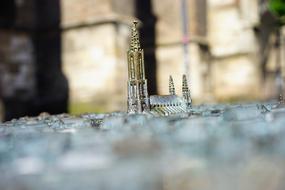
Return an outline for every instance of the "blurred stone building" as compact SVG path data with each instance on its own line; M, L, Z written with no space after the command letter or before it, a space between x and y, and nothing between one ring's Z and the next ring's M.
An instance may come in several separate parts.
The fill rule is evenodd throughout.
M211 66L212 70L211 74L212 78L212 91L215 98L220 99L226 99L230 98L237 99L241 98L248 99L253 99L260 98L264 95L261 84L261 72L259 62L259 47L258 36L255 29L259 26L260 17L259 16L259 0L229 0L225 1L215 0L209 0L208 4L209 8L208 16L209 20L208 37L211 54Z
M37 115L42 112L48 112L52 114L67 112L68 94L68 86L67 81L61 69L61 12L59 0L2 0L0 3L0 99L4 109L4 119L7 120L27 115Z
M149 88L150 94L163 94L168 93L168 76L172 74L178 91L181 91L182 81L182 76L185 72L183 63L184 59L182 44L183 38L181 16L181 6L179 1L164 0L162 4L160 0L147 0L141 1L137 0L86 0L83 2L79 0L62 0L62 6L63 50L64 70L69 80L71 92L72 109L78 109L78 102L86 102L87 106L97 107L98 111L107 107L110 110L121 110L126 108L127 87L126 83L127 79L127 61L126 52L129 45L130 25L135 18L141 21L141 37L142 43L145 53L146 75L149 82ZM190 40L188 44L191 58L190 75L191 86L194 98L202 100L209 97L209 56L207 36L207 5L206 0L192 0L188 2L190 29ZM88 110L85 105L83 108Z
M62 0L63 51L64 69L70 83L71 100L75 103L75 108L79 105L75 102L84 102L93 108L112 110L121 110L126 104L126 80L127 75L126 54L129 42L129 25L133 19L138 18L141 22L141 36L146 54L146 67L147 77L151 86L150 93L164 94L168 92L168 75L172 74L178 91L181 91L181 75L186 72L184 68L184 57L182 43L183 39L181 11L181 1L164 0L162 4L161 0L87 0L83 2L79 0ZM255 0L187 0L189 35L190 64L189 68L190 82L194 102L231 101L262 99L273 97L277 94L276 89L276 70L275 61L268 57L276 57L275 55L267 56L266 63L263 70L262 65L264 50L268 50L265 54L273 52L274 48L269 48L274 30L273 19L269 17L267 23L262 19L264 7L266 2Z
M49 95L50 90L45 88L45 92L50 96L61 94L65 95L67 88L60 70L61 66L69 83L70 109L73 113L93 111L110 111L126 109L127 68L126 53L129 43L130 25L135 18L141 21L141 33L142 43L145 53L146 75L149 82L149 88L150 94L166 94L168 90L168 76L172 74L178 92L181 92L182 74L189 73L192 96L195 103L219 101L263 99L273 97L278 93L276 74L277 73L275 37L274 32L275 27L273 18L266 10L266 0L186 0L186 5L188 18L188 37L183 36L182 8L180 0L56 0L14 0L15 4L10 6L19 8L13 10L17 16L13 29L3 27L4 31L0 32L0 60L0 71L3 63L12 65L11 58L27 63L23 72L26 73L25 85L30 94L39 94L39 88L47 85L39 83L38 75L44 70L59 73L45 78L55 82L46 86L57 86L53 95ZM190 61L189 70L185 72L183 45L186 41L188 45ZM6 36L13 36L9 43ZM7 49L12 52L11 56L7 53ZM53 39L54 43L48 44Z

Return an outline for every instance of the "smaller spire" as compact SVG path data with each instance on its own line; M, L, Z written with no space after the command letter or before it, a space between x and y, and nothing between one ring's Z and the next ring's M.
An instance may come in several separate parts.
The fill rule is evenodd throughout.
M280 105L283 104L284 104L284 99L282 94L280 94L279 97L279 101L278 101Z
M138 50L140 49L140 45L139 34L137 27L138 21L133 21L133 24L131 34L130 50L134 50L132 51Z
M175 92L175 88L173 79L171 75L169 77L169 94L171 95L175 95L176 93Z
M183 94L184 92L188 92L189 91L187 79L185 74L184 73L182 80L182 90Z
M186 75L184 74L182 78L182 94L184 99L187 103L187 106L190 107L191 107L192 101L190 91L188 87L188 84Z

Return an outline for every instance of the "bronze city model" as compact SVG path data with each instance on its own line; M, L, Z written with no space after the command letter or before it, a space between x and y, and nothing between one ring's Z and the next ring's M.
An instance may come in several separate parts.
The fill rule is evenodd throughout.
M128 61L128 113L151 113L157 115L170 115L180 113L186 113L191 110L192 102L189 88L187 82L186 75L183 75L182 80L182 98L175 94L175 89L173 79L170 75L169 80L169 95L153 95L149 96L148 93L147 81L145 77L144 58L144 54L143 50L140 45L139 34L137 28L137 23L135 20L132 27L131 36L130 47L127 53Z

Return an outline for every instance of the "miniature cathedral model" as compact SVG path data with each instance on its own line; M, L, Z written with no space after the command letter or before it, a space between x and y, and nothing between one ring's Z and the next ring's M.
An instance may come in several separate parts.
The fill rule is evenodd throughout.
M144 54L143 50L140 45L139 34L137 28L137 22L134 22L132 27L131 36L130 47L127 53L128 59L128 113L151 113L159 115L170 115L180 113L185 113L190 111L192 102L187 82L186 75L183 75L182 80L182 98L175 94L175 88L173 79L170 75L169 82L169 95L154 95L148 96L148 90L147 81L145 77L144 58Z

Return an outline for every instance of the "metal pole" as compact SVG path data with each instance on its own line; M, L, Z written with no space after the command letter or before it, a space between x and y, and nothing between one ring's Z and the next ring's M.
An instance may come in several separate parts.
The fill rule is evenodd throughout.
M280 31L280 55L281 53L280 57L281 55L280 60L281 58L280 63L281 71L279 72L281 72L280 76L281 74L282 88L282 96L284 92L284 73L285 75L284 71L285 67L284 63L285 59L284 44L285 46L284 41L283 29L281 26Z
M188 48L188 45L190 41L189 34L189 30L188 32L189 26L188 13L187 4L187 0L181 0L181 10L182 26L183 34L182 41L184 56L184 72L186 75L188 79L189 77L190 59L190 52Z
M276 73L276 81L278 93L278 98L280 94L283 94L283 85L282 68L282 41L281 28L278 28L276 34L276 52L277 50L276 57L277 55L276 60L277 64Z

